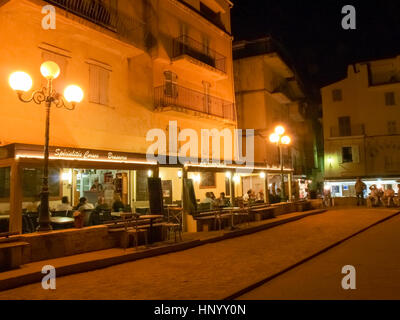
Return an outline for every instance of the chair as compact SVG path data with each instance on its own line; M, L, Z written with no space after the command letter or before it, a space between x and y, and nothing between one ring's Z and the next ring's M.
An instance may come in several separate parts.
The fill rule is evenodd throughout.
M35 230L35 228L31 220L28 215L24 214L22 216L22 233L33 233Z
M182 235L183 227L182 228L183 221L183 208L175 207L168 207L167 214L168 212L167 221L164 225L166 227L167 231L167 238L169 241L171 232L174 232L175 242L177 242L177 233L179 233L179 237L181 242L182 240Z
M144 235L146 248L148 245L148 234L147 230L141 229L138 228L138 222L137 218L140 216L136 215L135 214L133 219L129 219L123 220L124 222L125 232L123 236L124 237L123 242L123 247L125 251L128 246L129 246L131 236L133 237L134 243L136 250L138 247L139 240L139 236L141 233Z
M111 210L102 210L100 213L100 219L102 223L106 221L110 221L113 220L113 216L111 214Z
M56 211L51 215L54 217L67 217L67 212L69 211Z

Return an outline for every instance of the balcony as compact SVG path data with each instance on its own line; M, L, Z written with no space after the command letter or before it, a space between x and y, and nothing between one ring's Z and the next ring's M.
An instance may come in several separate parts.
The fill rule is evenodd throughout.
M360 125L355 125L348 127L341 128L337 127L331 127L330 130L330 137L333 138L344 137L361 136L365 135L365 128L363 124L358 124Z
M144 37L145 31L143 22L138 21L132 17L124 14L115 8L105 5L103 1L95 0L43 0L66 11L106 29L114 33L117 38L142 49L144 48Z
M170 111L170 110L189 113L203 117L214 118L218 120L222 120L228 122L236 122L236 115L234 103L190 89L176 85L162 86L155 88L154 98L155 108L158 111Z
M175 64L179 65L186 69L189 68L193 71L197 71L201 74L210 73L211 76L217 80L226 78L226 57L215 51L205 46L201 43L187 36L182 36L173 40L173 47L172 58Z

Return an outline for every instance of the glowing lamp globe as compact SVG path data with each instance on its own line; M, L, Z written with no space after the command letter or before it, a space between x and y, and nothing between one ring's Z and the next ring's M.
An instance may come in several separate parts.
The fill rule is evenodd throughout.
M233 181L237 184L240 183L240 176L238 175L234 175L233 177Z
M263 179L266 177L265 172L261 172L260 174L260 178Z
M291 142L291 138L289 136L285 136L281 138L281 140L282 144L287 145L289 145Z
M225 174L226 178L230 179L231 177L231 172L229 171L228 170Z
M274 143L278 143L280 138L278 134L276 133L272 133L274 134L271 134L269 138L270 142Z
M49 80L52 80L57 78L60 74L60 69L58 65L55 62L51 61L46 61L41 65L40 70L43 77Z
M285 130L283 126L277 126L275 129L275 133L279 135L283 135L285 132Z
M67 101L71 103L79 103L83 100L84 94L82 90L79 86L73 85L71 85L67 87L64 92L64 96Z
M24 72L19 71L11 74L9 78L9 83L12 89L16 91L23 91L25 92L30 90L33 84L32 79L28 74Z

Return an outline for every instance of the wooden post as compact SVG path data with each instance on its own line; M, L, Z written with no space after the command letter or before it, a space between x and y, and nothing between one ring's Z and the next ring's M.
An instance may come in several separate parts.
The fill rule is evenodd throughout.
M265 176L265 203L267 204L271 203L269 201L269 181L268 174L266 171Z
M181 199L183 211L183 221L182 231L187 232L189 231L188 228L189 223L188 222L189 216L185 209L183 208L187 208L186 204L186 200L184 186L185 188L184 181L188 178L188 174L187 167L183 166L182 169L182 179Z
M292 186L293 174L291 171L288 175L288 194L289 192L288 196L289 202L292 202Z
M21 172L21 168L19 163L16 159L11 166L10 189L10 215L9 232L17 232L22 233L22 193Z

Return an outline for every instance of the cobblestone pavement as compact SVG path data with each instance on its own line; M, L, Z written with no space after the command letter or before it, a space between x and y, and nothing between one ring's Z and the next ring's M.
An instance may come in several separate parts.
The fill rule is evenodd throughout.
M397 216L372 228L311 260L276 278L262 286L238 298L245 300L249 299L254 300L266 299L271 300L282 299L309 300L330 299L351 300L355 299L365 300L372 299L376 300L383 299L387 300L400 299L400 251L398 247L400 242L400 216ZM355 290L343 290L341 283L346 274L342 274L342 267L351 264L355 269Z
M396 212L395 210L381 209L356 209L334 210L253 234L202 246L183 251L127 263L95 271L57 278L57 289L53 291L44 291L39 283L1 292L0 299L166 299L221 299L251 284L269 276L372 224Z

